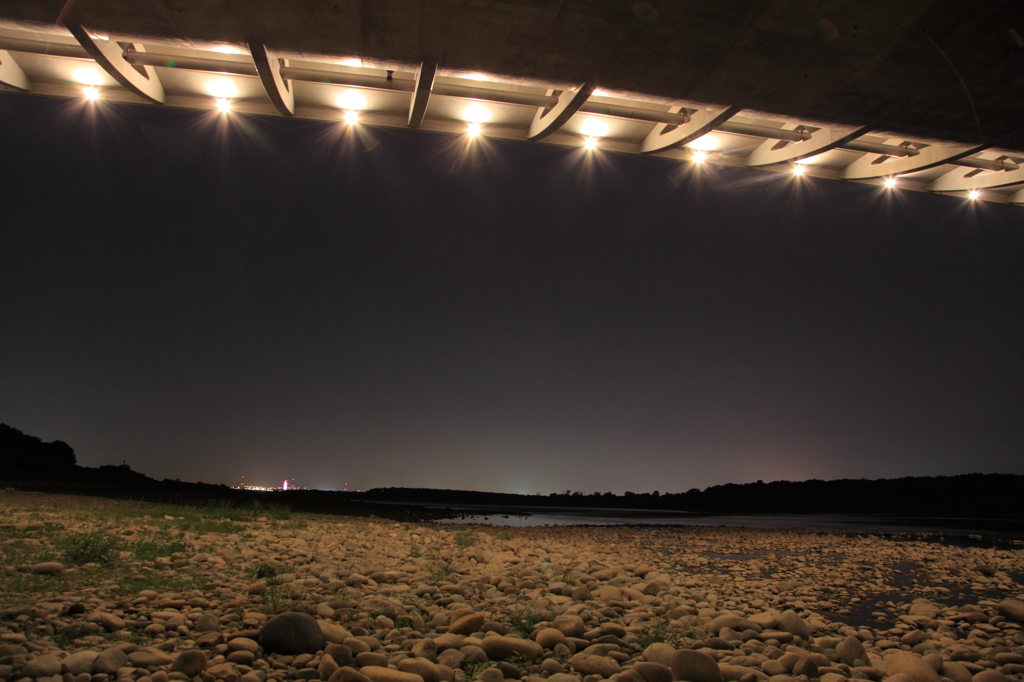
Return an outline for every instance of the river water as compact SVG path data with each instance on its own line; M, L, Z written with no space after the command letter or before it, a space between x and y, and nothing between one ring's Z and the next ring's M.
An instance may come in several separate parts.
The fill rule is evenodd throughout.
M615 510L591 508L526 507L511 511L507 508L463 505L447 505L465 514L461 518L441 520L442 523L481 524L516 527L576 525L622 525L626 524L795 529L884 533L932 533L938 535L997 537L1005 540L1024 539L1024 522L1016 520L962 519L955 518L931 519L887 516L826 514L810 515L786 514L762 515L708 515L650 510Z

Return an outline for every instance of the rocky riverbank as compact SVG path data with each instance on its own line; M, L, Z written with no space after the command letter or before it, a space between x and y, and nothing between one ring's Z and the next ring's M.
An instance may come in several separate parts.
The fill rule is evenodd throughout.
M498 682L516 678L532 682L674 682L843 682L847 679L898 682L997 682L1024 680L1024 585L1024 547L1011 543L998 548L953 546L934 536L853 536L820 532L681 527L529 528L463 527L290 514L285 510L192 509L53 495L3 493L0 501L0 679L96 682L323 680L327 682Z

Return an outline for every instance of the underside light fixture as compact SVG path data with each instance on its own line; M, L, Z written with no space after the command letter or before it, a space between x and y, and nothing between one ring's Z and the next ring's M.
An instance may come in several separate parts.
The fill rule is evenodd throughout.
M467 128L467 136L472 139L479 137L482 133L482 127L481 123L477 122L470 122Z
M103 77L97 69L93 68L82 68L74 70L73 77L76 82L82 85L91 86L100 86L103 82Z
M211 51L223 54L237 54L239 55L244 54L246 52L236 46L227 44L224 44L211 48Z
M490 76L482 73L471 73L463 76L463 78L482 82L488 82L492 80Z
M357 110L349 109L344 111L343 118L345 123L349 125L356 125L359 121L359 113Z
M977 190L970 190L968 194L968 198L973 201L973 200L977 200L980 196L980 192Z
M885 188L891 189L896 187L896 178L890 176L885 179L884 184Z
M598 145L598 138L593 136L585 136L583 144L584 148L588 151L592 151L597 149Z
M609 131L609 127L606 122L598 118L591 117L583 122L581 130L584 135L591 138L598 138L606 136Z
M217 79L207 83L206 88L210 95L219 100L229 100L237 96L237 87L232 81L225 79Z
M719 138L710 134L706 134L690 142L687 146L691 149L702 151L704 152L716 150L719 146L720 142Z
M693 163L700 164L707 160L707 152L699 150L691 153L690 159Z
M232 104L230 100L225 98L218 98L216 101L216 107L218 111L225 114L229 113L232 109Z
M366 98L362 93L355 90L346 90L338 95L336 102L339 108L349 111L359 111L366 108L367 104Z
M803 176L805 172L805 167L801 164L795 164L792 170L793 175L798 176Z
M100 99L100 91L98 87L94 86L85 86L82 90L84 98L88 101L95 101Z
M470 123L480 124L488 122L491 118L491 114L489 110L482 106L474 103L467 106L462 115L462 119Z
M362 59L356 57L352 57L343 59L337 62L339 65L353 67L363 67L363 63Z

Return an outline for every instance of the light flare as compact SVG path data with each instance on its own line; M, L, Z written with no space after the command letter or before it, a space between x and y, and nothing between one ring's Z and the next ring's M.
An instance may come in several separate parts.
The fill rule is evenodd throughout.
M488 122L491 118L491 112L482 106L474 103L466 107L463 111L462 117L466 121L471 123L480 124Z
M344 112L343 117L345 123L349 125L356 125L359 121L359 112L355 110L349 109Z
M896 177L886 177L884 184L886 188L891 189L896 187Z
M221 98L216 100L216 107L218 111L225 114L229 113L232 109L232 104L230 100Z
M707 153L704 151L694 151L690 157L691 161L697 164L701 164L707 160Z
M209 94L218 99L230 99L236 97L238 93L237 87L232 81L225 79L210 80L205 86Z
M583 122L581 130L585 136L596 138L606 136L609 131L609 127L607 123L597 118L589 118Z
M339 94L336 100L337 105L342 109L354 111L358 111L366 108L367 104L367 100L363 94L357 91L352 90L348 90Z
M592 136L588 136L584 138L583 147L588 151L592 151L597 149L598 145L598 138Z
M792 171L793 175L798 176L803 176L805 172L805 166L798 164L793 167Z
M96 68L81 68L74 70L73 77L75 81L82 85L91 86L100 86L103 82L103 76Z
M706 134L690 142L687 146L693 149L701 151L712 151L718 148L720 144L720 141L718 137L710 134Z
M473 122L468 125L467 130L467 136L472 139L479 137L482 133L482 127L480 123L476 122Z
M84 98L88 101L95 101L100 99L100 91L98 87L92 86L85 86L82 90Z
M977 200L980 196L980 192L977 190L971 190L968 194L968 198L973 201L973 200Z

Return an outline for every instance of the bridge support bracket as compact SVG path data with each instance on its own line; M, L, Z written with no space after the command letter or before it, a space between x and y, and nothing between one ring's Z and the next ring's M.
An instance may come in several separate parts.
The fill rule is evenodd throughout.
M729 119L742 109L738 106L715 107L711 110L701 109L692 111L688 114L689 121L677 126L672 126L666 123L658 123L641 143L640 149L641 153L654 153L682 146L710 132L715 128ZM684 113L682 106L673 106L668 113L679 114Z
M281 114L291 116L295 114L295 100L292 81L282 78L280 71L282 63L262 42L250 41L248 47L258 75L270 100Z
M113 39L103 40L95 38L89 31L79 24L67 24L66 27L85 50L108 74L124 87L133 93L152 103L163 104L165 100L164 89L153 66L134 65L125 60L123 52L128 51L145 52L144 47L137 43L122 43Z
M592 94L594 88L593 84L586 83L574 90L564 90L558 96L558 102L549 109L538 109L530 126L527 136L528 140L540 140L550 135L558 130L573 116ZM547 95L553 95L555 90L548 90Z
M32 84L24 72L7 50L0 50L0 83L10 86L23 91L28 91L32 89Z

